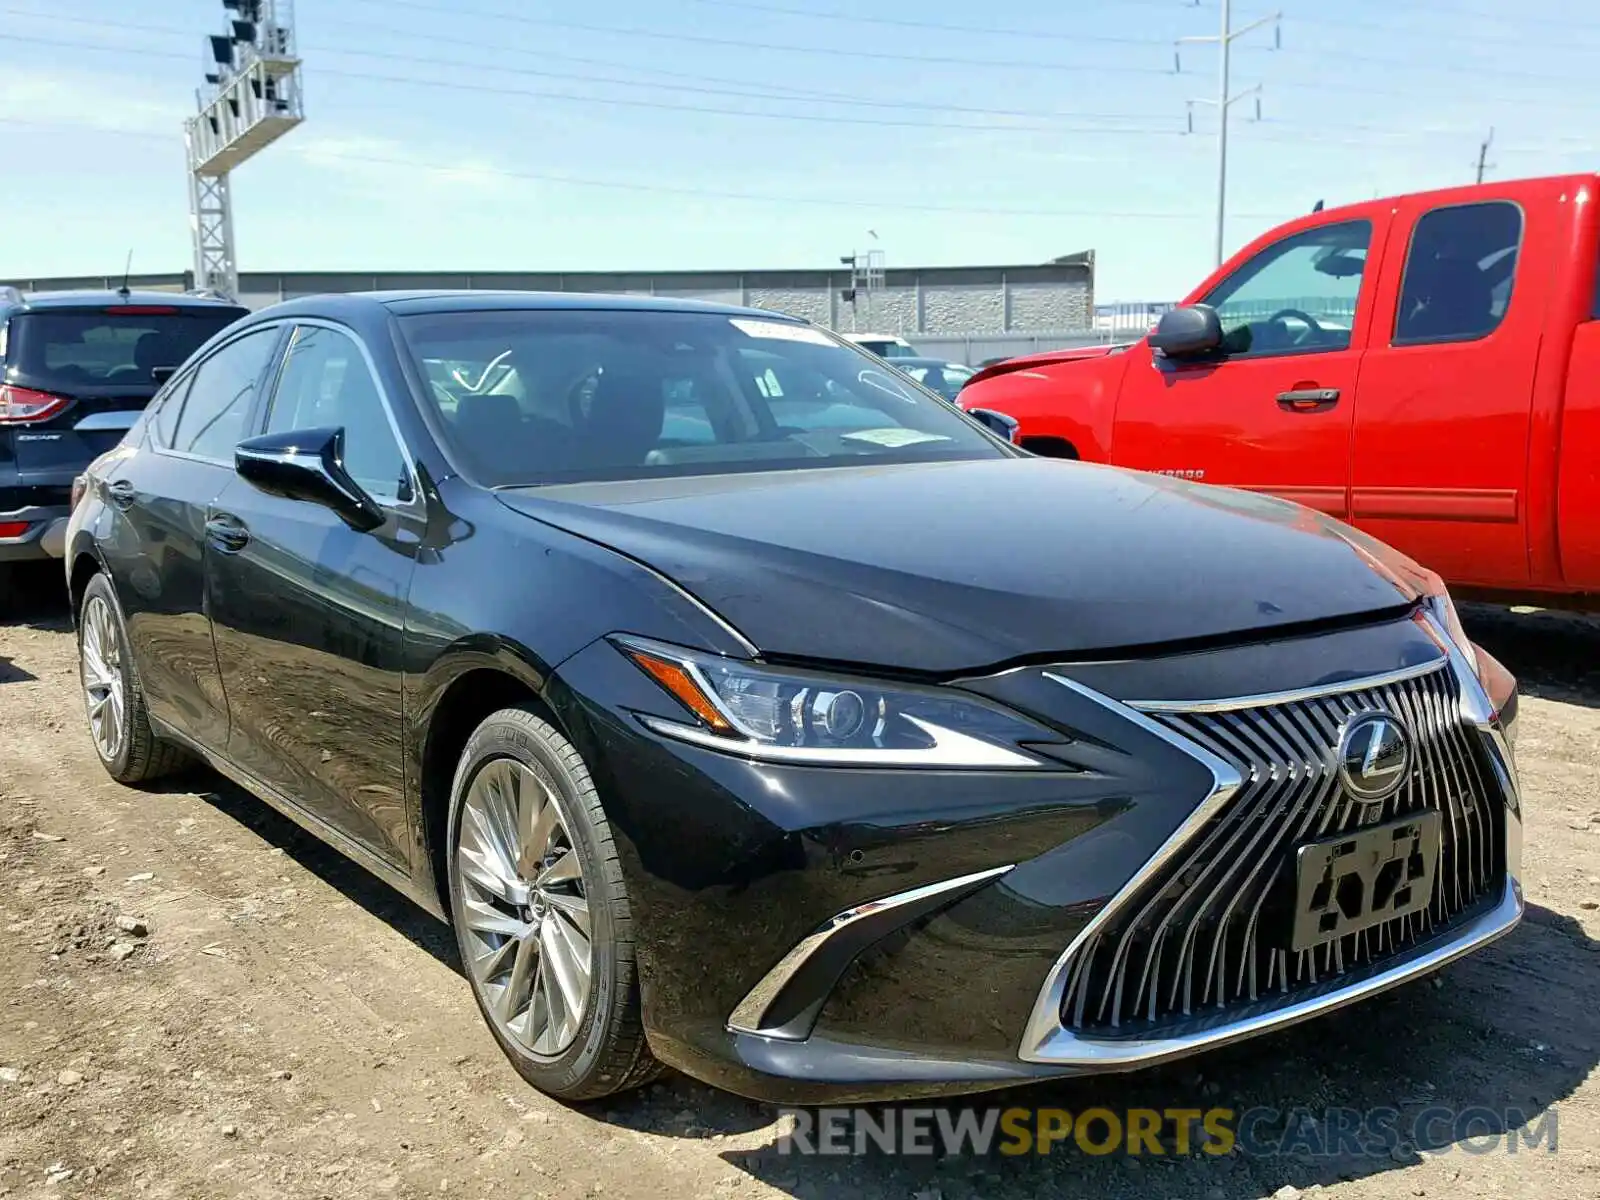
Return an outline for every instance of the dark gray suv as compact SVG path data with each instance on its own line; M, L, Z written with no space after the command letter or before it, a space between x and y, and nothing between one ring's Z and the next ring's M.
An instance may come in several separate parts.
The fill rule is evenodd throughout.
M94 458L116 445L155 393L162 379L214 334L249 312L245 307L207 296L120 290L24 294L13 287L0 287L0 574L14 561L60 557L73 480Z

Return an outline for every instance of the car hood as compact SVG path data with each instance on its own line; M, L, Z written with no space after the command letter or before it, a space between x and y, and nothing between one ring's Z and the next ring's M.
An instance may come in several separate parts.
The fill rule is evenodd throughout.
M1108 467L1040 458L842 468L503 489L496 494L511 509L616 550L656 569L704 602L768 656L875 665L919 672L952 673L1034 656L1069 656L1251 634L1401 608L1416 601L1419 592L1350 539L1361 536L1311 510L1261 496Z

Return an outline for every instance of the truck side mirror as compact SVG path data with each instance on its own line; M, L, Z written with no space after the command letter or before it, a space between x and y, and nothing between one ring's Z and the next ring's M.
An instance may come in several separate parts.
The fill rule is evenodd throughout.
M1176 359L1195 358L1214 353L1223 346L1223 333L1219 317L1214 308L1208 305L1196 304L1172 309L1162 315L1155 329L1149 336L1149 345L1166 357Z

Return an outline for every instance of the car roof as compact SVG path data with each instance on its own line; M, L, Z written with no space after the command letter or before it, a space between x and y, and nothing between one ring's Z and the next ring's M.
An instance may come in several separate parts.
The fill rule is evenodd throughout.
M636 311L701 313L800 323L799 319L781 313L743 306L669 297L590 293L476 290L411 290L332 293L296 298L257 311L257 317L326 316L352 318L374 316L383 310L400 315L485 311Z
M965 370L972 370L976 369L965 364L942 358L922 356L896 356L889 360L894 366L937 366L943 368L953 367Z
M12 306L21 311L30 311L89 307L108 308L120 305L169 307L191 309L244 309L243 305L213 297L161 291L130 291L108 290L70 290L27 293L16 292L12 297ZM0 288L0 300L4 300L4 290Z
M897 334L876 333L848 332L840 335L847 340L856 341L883 341L905 345L911 344Z

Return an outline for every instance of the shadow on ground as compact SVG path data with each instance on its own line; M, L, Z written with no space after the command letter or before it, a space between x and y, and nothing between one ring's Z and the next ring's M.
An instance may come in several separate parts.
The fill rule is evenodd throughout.
M0 625L18 625L50 631L64 631L72 628L63 568L56 562L28 562L0 566Z
M1462 605L1461 614L1470 637L1496 657L1517 676L1522 693L1540 698L1600 708L1600 616L1543 610L1523 611L1480 605Z

